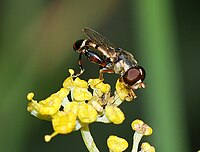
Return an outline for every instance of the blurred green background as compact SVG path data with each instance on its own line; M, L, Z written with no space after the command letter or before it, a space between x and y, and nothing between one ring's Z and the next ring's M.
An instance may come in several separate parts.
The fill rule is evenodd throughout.
M153 144L158 152L185 152L196 151L200 149L199 138L200 115L199 108L200 104L199 102L200 70L199 72L200 40L200 22L199 18L200 12L198 1L146 0L128 0L120 1L112 0L92 1L68 0L64 1L58 0L8 0L10 1L2 0L0 4L0 111L1 118L0 127L0 152L27 152L42 151L46 152L63 151L74 152L87 151L81 138L80 132L74 132L68 135L57 135L50 143L45 143L43 139L44 135L52 133L52 127L50 122L42 121L31 116L26 110L27 103L26 96L28 92L32 91L36 94L35 98L39 100L47 97L58 90L62 85L63 80L68 76L68 69L72 68L78 71L77 60L78 54L73 51L72 46L74 42L79 39L85 38L81 30L85 26L92 28L109 38L114 44L134 54L139 63L146 69L147 76L145 81L147 87L136 91L138 97L135 102L128 103L124 103L121 107L126 116L126 120L123 124L116 126L112 124L107 125L95 123L90 126L92 133L97 145L101 151L108 151L106 144L106 140L109 134L114 134L127 139L130 145L127 151L131 150L132 131L130 125L131 121L137 118L142 119L154 129L153 135L149 137L144 137L143 140ZM84 59L84 65L87 71L80 77L86 79L94 77L98 77L98 66L92 64ZM114 86L117 76L112 74L107 74L104 79Z

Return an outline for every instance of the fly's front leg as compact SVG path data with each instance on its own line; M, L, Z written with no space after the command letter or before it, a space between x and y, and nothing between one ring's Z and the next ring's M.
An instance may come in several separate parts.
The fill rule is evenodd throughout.
M82 58L82 52L79 56L78 63L80 70L81 70L79 74L81 75L85 70L83 67Z
M80 53L79 56L78 63L80 70L80 72L76 74L73 75L73 77L76 77L81 75L85 70L83 67L82 60L82 53Z

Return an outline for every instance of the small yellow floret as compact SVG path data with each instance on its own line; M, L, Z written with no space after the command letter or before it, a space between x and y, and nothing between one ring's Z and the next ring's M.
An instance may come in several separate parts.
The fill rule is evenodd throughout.
M52 120L52 124L54 129L56 133L62 134L66 134L72 132L76 124L76 115L71 111L66 112L60 111L54 115Z
M58 92L58 95L61 100L62 100L69 94L70 90L65 88L61 88Z
M116 83L116 91L118 95L122 101L126 100L127 101L131 101L132 99L136 97L136 96L133 91L126 87L123 82L121 82L120 83L119 78Z
M55 132L50 135L45 135L44 139L45 139L46 142L49 142L52 138L58 134L59 133Z
M90 100L92 97L91 91L90 93L86 88L81 88L75 87L73 91L73 94L74 100L79 101L81 101Z
M77 77L74 81L74 86L84 88L88 88L88 84L85 80L81 80L81 79Z
M68 89L74 86L74 81L72 76L74 75L74 70L73 69L69 69L70 76L68 78L67 77L63 83L63 87L65 88L69 88Z
M100 88L103 93L108 93L109 92L111 88L109 84L103 84L99 86L97 86L97 89L99 87L99 90Z
M142 151L143 149L143 152L155 152L155 148L148 143L147 142L143 142L145 143L142 143L141 148Z
M32 101L28 103L28 105L27 110L33 115L37 117L37 118L49 120L51 116L58 112L61 106L61 104L63 100L69 93L69 89L63 88L62 87L59 91L53 94L49 97L45 99L38 102L34 100L33 99L34 95L33 93L29 93L27 96L27 99Z
M69 71L70 75L70 76L74 75L74 70L72 69L67 70Z
M73 78L72 77L68 77L68 79L67 77L63 83L63 87L68 89L72 87L73 87L74 83Z
M81 103L78 108L78 118L84 123L90 123L94 122L97 118L98 113L97 112L93 106L85 103Z
M109 120L115 124L119 124L123 122L125 118L124 114L123 113L118 107L112 106L106 106L105 110L106 112L106 116Z
M68 103L67 103L64 108L64 110L65 112L70 111L72 111L77 117L77 112L79 104L77 103L79 102L73 101Z
M27 98L28 100L32 100L34 96L34 93L30 92L32 93L28 93Z
M52 138L51 135L45 135L44 139L45 139L46 142L49 142L51 139Z
M128 145L128 143L125 139L112 135L107 139L107 144L109 148L110 151L113 152L121 152L127 149Z
M38 114L38 110L36 109L38 109L38 105L40 105L36 102L38 101L32 101L28 103L27 110L28 111L31 113L34 113L32 112L36 113L36 116Z
M59 109L61 105L61 99L55 95L52 95L46 99L39 102L38 107L37 109L40 114L43 115L54 115L58 110L59 112Z
M101 91L103 93L108 93L109 92L111 88L109 84L106 84L101 81L103 80L97 79L89 79L88 84L89 82L90 87L93 89L97 89Z
M151 127L150 127L141 120L137 119L138 120L135 120L131 123L132 129L141 134L146 135L151 135L153 131Z
M92 89L95 88L96 85L102 82L102 80L98 79L89 79L88 82L90 86Z

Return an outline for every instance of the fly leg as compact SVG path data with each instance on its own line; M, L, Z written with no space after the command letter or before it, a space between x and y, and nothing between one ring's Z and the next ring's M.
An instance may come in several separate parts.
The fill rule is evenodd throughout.
M99 66L104 67L107 65L106 61L100 57L97 53L90 50L89 49L86 45L84 48L82 48L79 55L78 64L81 70L78 74L73 75L73 77L76 77L81 75L85 70L83 67L82 60L82 55L84 54L90 62L95 63L93 64L98 64Z
M114 71L110 69L107 68L106 65L107 67L107 62L95 52L92 51L88 49L85 51L85 54L89 61L93 63L98 64L100 66L99 79L102 80L103 80L103 73L114 73Z
M80 72L78 73L73 75L73 77L77 77L81 75L85 70L83 67L82 60L82 53L80 53L79 56L78 63L80 70Z
M99 74L99 79L102 80L103 80L103 73L114 73L114 70L110 69L108 69L105 67L104 67L100 69Z

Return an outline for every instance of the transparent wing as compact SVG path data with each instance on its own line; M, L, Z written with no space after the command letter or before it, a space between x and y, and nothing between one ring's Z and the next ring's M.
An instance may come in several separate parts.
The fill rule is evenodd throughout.
M93 42L97 44L104 49L110 50L111 51L115 48L116 48L107 38L103 36L99 33L92 29L87 27L83 28L83 31L89 39Z

